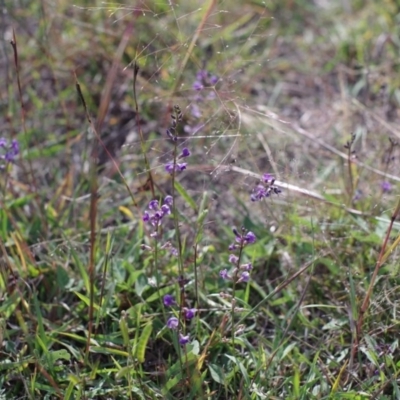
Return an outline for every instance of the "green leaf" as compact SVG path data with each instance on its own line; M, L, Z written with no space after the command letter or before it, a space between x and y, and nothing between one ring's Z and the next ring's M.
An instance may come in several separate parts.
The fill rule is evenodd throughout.
M225 383L225 375L223 372L223 371L218 365L214 364L209 364L208 367L209 370L212 378L214 381L220 384Z
M56 361L61 359L69 361L71 359L71 355L67 350L63 349L55 351L52 351L47 354L47 358L49 362L55 363Z
M135 354L137 358L139 363L143 363L145 360L145 352L148 341L152 332L152 323L148 323L143 330L137 345Z
M73 291L76 295L81 300L88 306L90 306L90 299L86 296L76 291ZM100 307L99 306L97 303L93 303L93 307L97 310L99 310Z
M186 191L180 183L176 180L175 181L175 188L179 194L183 197L186 202L193 210L197 211L197 206L195 202Z

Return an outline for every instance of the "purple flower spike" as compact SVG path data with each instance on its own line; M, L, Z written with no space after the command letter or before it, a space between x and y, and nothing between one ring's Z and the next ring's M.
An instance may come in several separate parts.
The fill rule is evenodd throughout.
M179 333L179 341L180 345L187 345L185 344L189 343L190 339L189 335L184 336L183 334Z
M222 270L221 270L219 274L221 278L225 280L229 279L229 277L228 270L226 269Z
M168 294L164 296L163 299L164 306L169 307L170 307L176 304L176 303L175 299L173 295Z
M198 309L194 308L189 309L185 308L184 311L185 318L188 320L192 319L195 315L197 311L197 310Z
M0 138L0 148L5 147L6 147L7 143L7 140L3 138Z
M166 324L169 329L176 330L178 328L179 324L179 320L175 317L172 317L168 319L167 324Z

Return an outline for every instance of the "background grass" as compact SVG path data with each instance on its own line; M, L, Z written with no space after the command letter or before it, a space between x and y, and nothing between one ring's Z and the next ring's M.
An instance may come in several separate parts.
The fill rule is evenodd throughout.
M2 0L1 30L0 137L20 141L21 153L17 162L0 173L0 398L11 399L400 399L398 333L399 266L397 213L399 114L399 6L396 1L321 0L241 1L134 1L126 3ZM257 235L256 243L243 249L241 263L253 263L250 282L235 284L220 278L219 271L230 267L228 246L235 238L232 228L243 226ZM163 167L173 158L174 146L166 135L175 103L182 109L177 152L187 146L192 153L186 170L172 179ZM174 195L175 207L157 242L150 235L152 230L141 220L151 198L163 200L168 193ZM272 174L283 193L253 204L249 196L264 172ZM197 309L195 318L180 325L191 341L180 347L177 332L165 327L170 316L181 317L183 305ZM199 70L206 70L220 80L200 91L192 88ZM165 293L174 295L181 307L167 308L161 301ZM160 246L167 241L182 250L178 259ZM135 84L133 65L140 67ZM390 190L383 190L382 183L390 182Z

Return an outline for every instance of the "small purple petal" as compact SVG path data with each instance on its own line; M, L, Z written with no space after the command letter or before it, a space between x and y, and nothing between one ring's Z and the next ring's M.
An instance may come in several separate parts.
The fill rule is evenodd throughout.
M170 329L176 330L178 328L179 324L179 320L175 317L170 317L172 318L169 318L166 325Z
M177 163L176 166L177 171L181 172L186 169L187 165L187 163Z
M248 264L243 264L239 267L243 270L246 271L251 271L253 267L251 263L246 263Z
M159 205L158 200L151 200L149 203L148 208L151 210L157 210L159 209Z
M255 243L256 239L256 237L254 233L250 231L244 236L244 239L247 244L251 244Z
M165 168L166 172L169 172L167 173L172 174L174 170L174 166L173 162L170 162L166 164Z
M14 139L12 140L11 149L14 155L18 155L19 153L19 144L17 140Z
M262 178L265 183L267 183L273 180L273 176L271 174L265 173L264 175L263 173L263 178Z
M188 320L192 319L195 315L197 311L197 309L195 308L188 309L186 308L184 309L185 317Z
M150 219L150 215L146 210L143 215L142 219L144 222L148 222Z
M184 158L190 156L191 153L190 152L188 148L183 148L181 153L179 157L182 158Z
M178 250L176 248L172 247L171 246L170 251L169 249L171 255L177 257L178 255Z
M163 302L166 307L170 307L176 304L175 297L169 294L168 294L163 297Z
M213 86L214 85L219 81L219 78L216 76L214 75L210 77L210 82Z
M232 254L230 254L229 257L229 262L233 264L236 264L237 263L239 259L236 255Z
M163 215L167 215L171 214L171 211L169 206L165 204L163 206L162 204L161 210L163 214Z
M190 336L188 335L184 336L183 334L179 333L179 341L180 345L187 345L185 344L189 343L190 339L189 340Z
M192 86L193 89L197 91L202 91L200 90L204 89L204 85L200 82L199 81L195 81Z
M228 270L226 269L222 270L221 270L219 274L222 279L229 279L229 277Z
M386 181L385 181L381 183L381 188L384 193L390 192L392 190L392 186L390 182Z
M173 204L173 200L172 196L168 195L167 195L164 200L164 204L165 204L169 206L171 206Z
M242 272L238 281L238 283L241 282L248 282L250 277L250 276L249 272L245 271L243 272Z
M196 75L196 79L199 81L206 80L209 74L208 73L206 70L199 70Z

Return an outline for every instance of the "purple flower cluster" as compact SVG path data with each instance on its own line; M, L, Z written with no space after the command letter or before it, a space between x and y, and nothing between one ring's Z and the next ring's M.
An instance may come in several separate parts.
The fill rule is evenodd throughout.
M14 162L16 157L19 153L20 152L19 145L18 141L14 139L10 142L9 142L4 138L0 138L0 163L3 162L6 164ZM5 166L0 166L3 167Z
M149 202L148 209L144 213L142 219L145 222L150 224L154 227L155 231L151 236L154 237L157 235L157 229L161 226L162 222L164 216L171 214L171 208L173 201L173 197L169 195L165 197L164 202L160 208L158 200L152 200Z
M253 202L259 201L263 199L264 198L268 198L272 194L277 194L277 195L282 192L282 190L276 186L274 185L275 179L269 174L264 174L262 179L262 183L259 184L254 188L250 197Z
M221 270L219 274L222 279L227 280L234 280L238 283L243 282L248 282L250 278L250 272L253 268L251 263L240 264L240 257L232 253L229 256L229 262L235 266L232 273L230 275L228 269ZM246 231L243 227L241 233L234 227L233 232L235 235L235 242L230 245L229 248L230 251L235 251L243 249L247 245L255 243L256 237L254 233L250 231Z
M177 162L171 161L166 164L165 169L168 173L172 175L175 172L181 172L186 169L188 163L184 162ZM191 153L190 152L188 148L183 148L182 152L177 156L178 160L180 160L184 158L189 157Z
M165 166L165 170L171 175L177 172L181 172L185 170L187 166L187 162L177 162L190 156L191 154L189 149L185 147L177 157L173 160L168 162ZM182 113L178 105L174 105L174 112L171 116L172 122L171 126L166 131L167 135L173 142L177 142L178 138L176 134L176 130L178 125L178 123L182 121Z
M181 310L183 311L182 315L186 321L188 321L194 318L198 310L195 308L187 308L185 307ZM174 330L179 330L179 319L174 316L169 318L166 324L167 328ZM172 307L177 305L175 298L172 295L168 294L164 296L163 301L164 306L168 307ZM183 345L187 344L190 340L190 335L184 335L179 331L179 344Z
M194 90L199 91L203 90L206 87L210 87L215 86L219 79L216 75L213 75L209 72L205 70L201 70L197 72L196 79L192 86Z

